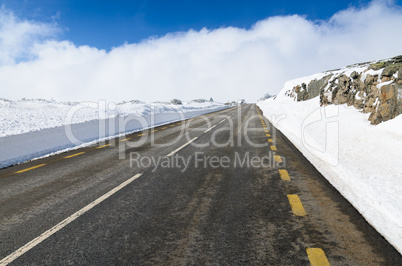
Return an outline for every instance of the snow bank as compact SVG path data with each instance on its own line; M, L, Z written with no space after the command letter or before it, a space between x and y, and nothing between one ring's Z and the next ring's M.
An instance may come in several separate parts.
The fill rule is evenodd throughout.
M57 152L93 144L97 142L149 128L186 119L227 108L225 105L216 103L191 103L180 106L161 104L152 105L132 103L126 103L118 105L110 105L105 109L106 103L59 103L44 101L30 101L12 102L2 100L0 108L1 112L0 125L2 136L0 140L0 168Z
M315 78L319 78L326 74L318 74L287 82L283 89L275 99L270 99L258 103L264 114L304 155L323 175L365 218L380 233L400 252L402 253L402 156L402 115L376 126L370 125L367 114L363 114L353 107L345 105L330 105L320 108L319 97L305 101L297 102L286 96L285 92L293 88L294 84L306 83Z
M0 137L19 134L67 125L80 123L105 118L118 117L122 117L130 115L147 116L151 114L166 113L175 113L179 112L184 113L194 111L214 109L224 106L220 103L212 102L198 103L192 102L181 105L163 104L159 103L151 104L142 103L137 101L125 102L116 104L103 101L95 102L60 102L44 100L29 100L11 101L0 98Z

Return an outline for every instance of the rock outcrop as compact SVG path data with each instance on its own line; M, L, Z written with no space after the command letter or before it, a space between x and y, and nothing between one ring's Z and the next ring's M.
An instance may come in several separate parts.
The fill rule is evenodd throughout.
M392 119L402 113L402 56L398 56L393 58L372 63L365 63L349 66L344 69L325 72L320 79L311 80L308 84L304 83L296 85L285 94L297 101L302 101L314 98L319 96L321 106L332 104L346 104L349 106L353 106L365 113L370 113L369 120L375 125L387 120Z

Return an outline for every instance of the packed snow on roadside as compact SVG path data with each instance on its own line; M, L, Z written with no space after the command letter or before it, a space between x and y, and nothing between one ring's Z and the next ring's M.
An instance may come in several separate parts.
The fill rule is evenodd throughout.
M227 108L225 104L205 102L193 102L176 105L165 103L144 104L137 101L126 102L118 104L104 102L64 103L42 100L24 100L15 102L0 99L0 147L0 168L59 153L91 145L142 130L202 115Z
M27 132L41 130L71 124L76 124L93 120L123 116L131 115L146 116L151 114L185 112L213 109L224 105L220 103L212 102L206 102L202 103L194 102L189 102L182 105L176 105L165 103L156 103L148 104L136 101L119 103L118 104L101 101L97 102L60 102L44 100L29 100L11 101L0 98L0 137L25 133Z
M304 155L323 175L366 219L380 233L400 252L402 253L402 156L402 115L375 126L368 121L368 115L346 105L329 105L325 107L320 107L319 96L306 101L297 102L285 95L286 91L303 82L307 84L312 79L319 79L326 74L319 74L287 82L282 90L274 100L273 98L258 103L264 114Z

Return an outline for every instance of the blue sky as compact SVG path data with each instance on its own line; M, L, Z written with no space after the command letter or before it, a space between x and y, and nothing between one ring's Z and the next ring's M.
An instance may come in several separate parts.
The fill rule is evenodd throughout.
M258 21L273 16L299 14L310 20L327 20L338 11L353 6L358 8L367 4L368 1L324 1L320 0L308 1L267 1L249 0L245 1L233 0L229 1L209 0L129 0L121 1L95 0L2 0L2 4L15 12L18 17L42 22L57 22L61 30L56 38L69 40L78 45L88 45L102 49L110 50L111 47L119 46L125 42L130 43L135 43L152 36L162 36L170 32L186 31L190 29L199 30L204 27L211 29L230 26L244 28L248 28Z
M209 97L222 102L244 98L248 101L255 101L267 93L276 94L283 88L285 81L356 63L388 58L402 54L402 35L398 34L402 25L402 8L397 1L389 0L355 1L286 1L194 1L130 1L0 0L0 97L16 100L23 98L40 98L64 101L94 101L101 99L112 101L142 100L147 102L166 101L176 98L184 101Z

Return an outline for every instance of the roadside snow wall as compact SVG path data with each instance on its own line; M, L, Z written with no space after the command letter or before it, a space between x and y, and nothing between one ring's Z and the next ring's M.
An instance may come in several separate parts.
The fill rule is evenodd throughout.
M146 116L134 116L116 117L100 120L93 120L81 123L51 128L15 135L0 137L0 168L20 163L52 153L63 150L76 147L84 144L113 138L120 135L123 135L162 125L195 117L227 108L226 105L212 109L200 110L181 113L177 112L173 113L159 113Z

